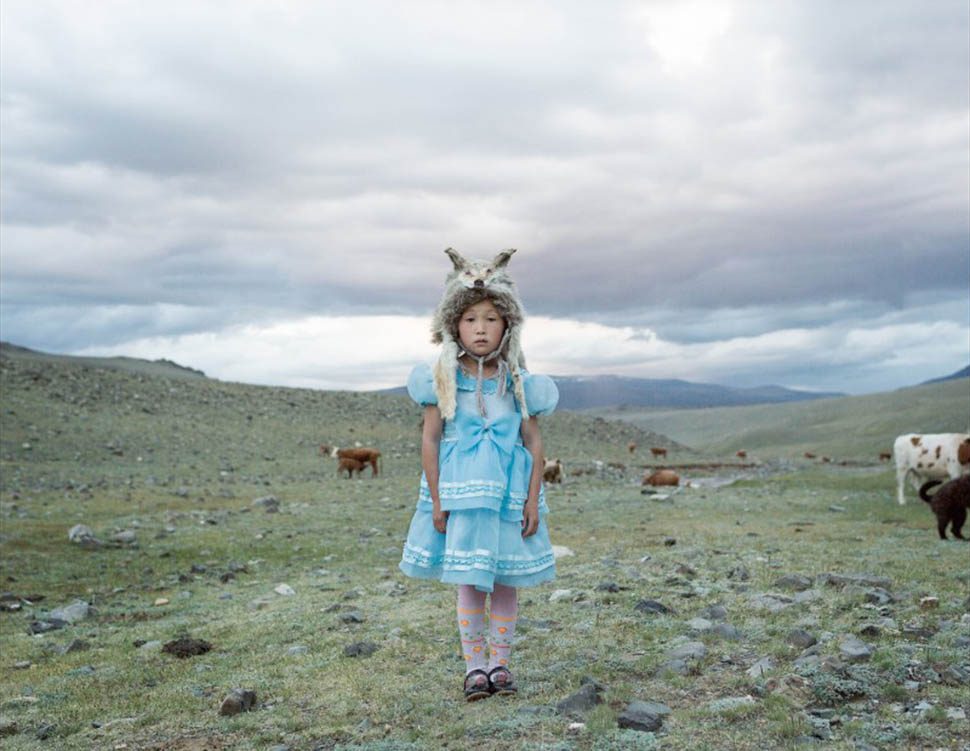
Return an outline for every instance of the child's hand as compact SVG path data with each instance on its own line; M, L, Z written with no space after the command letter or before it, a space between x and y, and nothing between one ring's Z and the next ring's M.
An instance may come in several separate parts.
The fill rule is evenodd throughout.
M528 537L532 535L537 531L539 519L538 506L538 500L529 499L525 504L523 512L522 529L522 533L523 537Z
M447 521L449 515L449 511L443 511L439 508L433 509L432 517L434 528L440 533L445 533Z

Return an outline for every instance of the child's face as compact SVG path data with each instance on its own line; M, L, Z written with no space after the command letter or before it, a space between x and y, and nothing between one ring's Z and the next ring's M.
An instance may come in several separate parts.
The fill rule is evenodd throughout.
M472 305L464 311L459 321L458 330L461 345L468 352L476 356L481 356L489 354L499 347L505 328L505 323L498 310L490 300L483 300Z

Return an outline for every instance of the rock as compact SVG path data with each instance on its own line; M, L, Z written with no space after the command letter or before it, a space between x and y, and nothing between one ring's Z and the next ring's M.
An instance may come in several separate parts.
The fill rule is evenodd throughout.
M902 631L905 635L922 639L930 639L935 635L936 631L934 628L926 626L907 625L903 627Z
M821 573L816 578L816 584L841 587L850 584L862 586L878 587L888 589L891 585L891 581L886 577L880 577L868 574L856 575L849 575L830 573Z
M727 640L734 641L740 640L741 635L738 629L732 625L724 623L719 623L713 627L711 633L715 634Z
M746 674L751 678L756 679L764 676L775 668L774 660L770 657L763 657L754 663L751 667L747 669Z
M123 544L132 544L137 541L137 537L135 531L130 529L127 529L113 534L109 537L109 541L111 542Z
M776 580L773 584L774 587L799 591L803 591L807 589L811 586L811 581L806 577L798 575L786 575Z
M940 676L941 680L948 685L965 685L970 684L970 670L958 664L954 663L943 669Z
M738 566L729 570L727 576L731 579L735 579L739 581L747 581L750 577L749 573L746 567L742 566Z
M223 700L218 713L223 716L233 716L241 713L250 711L256 704L256 693L250 690L235 689Z
M707 708L710 712L718 714L725 712L730 712L742 707L755 706L757 702L750 696L744 696L742 697L726 697L710 701L707 705Z
M186 658L203 654L211 650L213 645L205 640L183 637L163 644L162 651L173 655L179 658Z
M13 669L18 670L29 669L32 664L28 659L24 661L19 661L13 664Z
M295 590L289 585L285 583L280 583L275 587L273 591L278 594L282 596L292 596L296 594Z
M665 673L672 673L680 675L686 675L691 671L687 661L682 659L674 659L664 663L655 671L655 675L661 676Z
M785 641L790 645L803 650L816 644L818 640L809 632L803 629L792 629L787 635Z
M947 718L952 720L961 721L966 720L967 717L965 712L962 708L958 707L951 707L946 710L946 714Z
M669 547L674 546L677 544L677 540L675 538L669 537L664 539L664 545Z
M569 548L565 546L557 545L553 545L551 546L554 557L557 559L573 556L574 552Z
M359 611L349 611L337 615L340 621L346 624L355 624L364 622L364 615Z
M921 609L939 608L939 598L931 596L920 598L919 605Z
M292 656L296 656L306 654L308 653L308 647L301 645L295 645L290 647L286 650L286 654Z
M82 524L77 524L68 531L68 538L71 543L81 543L86 538L94 538L94 533L92 529L86 525Z
M846 508L841 506L835 505L830 505L827 510L838 513L845 512Z
M568 589L556 589L550 596L548 601L551 603L570 599L573 594L572 590Z
M260 599L254 599L247 604L248 609L257 610L262 609L266 607L270 604L270 601L265 599L259 598Z
M76 638L67 644L62 646L57 649L58 654L63 655L73 652L86 650L90 647L89 643L81 639Z
M848 662L857 662L868 661L871 657L873 653L873 649L867 644L861 640L855 637L851 637L840 643L840 654L842 658Z
M279 513L279 501L273 494L255 499L252 503L253 506L263 507L266 513Z
M793 596L794 602L800 604L817 600L822 599L823 595L819 590L811 588L800 592L796 592Z
M700 616L708 619L714 621L724 620L727 616L727 611L722 605L715 603L710 606L700 613Z
M646 732L653 732L659 730L663 723L663 718L671 714L671 709L662 703L639 701L632 701L623 711L618 718L618 724L619 728L631 729Z
M163 598L159 597L153 602L154 606L163 606L169 604L170 600L167 598Z
M368 657L373 655L379 648L377 644L367 641L355 642L346 646L343 651L344 656L349 657Z
M790 606L793 601L792 599L784 596L764 593L750 595L747 602L752 608L769 610L768 611L774 613L779 612Z
M696 660L701 659L707 655L707 650L706 646L703 642L695 641L690 641L680 646L670 650L666 653L666 657L671 660Z
M880 605L883 605L891 603L895 601L894 596L887 590L881 587L875 587L865 592L865 601Z
M616 593L620 591L620 586L615 582L609 581L611 582L605 582L598 584L595 588L596 591L603 591L612 593Z
M51 611L50 615L52 620L61 620L73 624L86 618L91 614L91 608L88 602L80 600L75 600L68 605L62 608L58 608Z
M580 715L580 716L593 709L601 700L596 684L592 683L587 683L580 686L578 691L560 702L556 705L556 709L559 714L571 716Z
M703 633L712 630L713 623L705 618L697 617L687 622L687 626L691 631Z
M40 634L63 628L71 624L61 619L51 619L49 620L35 620L30 622L28 627L31 634Z
M659 602L651 599L645 599L640 601L633 607L637 612L668 614L674 614L675 611Z
M162 642L159 640L152 640L140 644L137 648L144 652L148 652L162 649Z
M860 626L859 631L860 634L873 637L878 636L882 633L882 629L880 625L876 623L865 623Z
M0 717L0 737L15 735L19 733L20 731L18 724L13 720L6 717Z

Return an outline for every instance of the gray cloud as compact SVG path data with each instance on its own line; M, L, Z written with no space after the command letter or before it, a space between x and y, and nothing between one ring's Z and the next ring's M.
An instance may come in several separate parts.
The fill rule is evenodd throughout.
M436 301L447 266L440 249L451 244L472 256L513 245L521 249L512 263L530 313L619 324L640 321L686 343L770 331L798 320L825 327L850 310L859 325L877 326L889 310L907 310L966 326L968 214L969 21L964 2L732 2L719 28L705 29L716 9L697 2L687 23L668 22L691 3L619 3L606 9L579 2L469 6L368 3L234 4L231 15L217 5L78 6L65 2L9 3L0 8L3 187L2 334L8 340L60 349L214 330L227 322L282 320L312 314L425 314ZM671 59L671 52L696 51L696 59ZM923 302L933 297L957 303L936 308Z

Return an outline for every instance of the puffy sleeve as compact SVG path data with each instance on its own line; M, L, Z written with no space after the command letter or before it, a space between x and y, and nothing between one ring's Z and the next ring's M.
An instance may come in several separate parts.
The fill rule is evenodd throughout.
M524 386L526 401L530 414L537 415L547 415L553 412L558 403L559 397L558 389L552 378L542 375L525 374Z
M427 363L422 363L415 366L410 373L407 384L407 391L411 398L417 403L423 406L433 405L437 405L438 401L433 385L431 368Z

